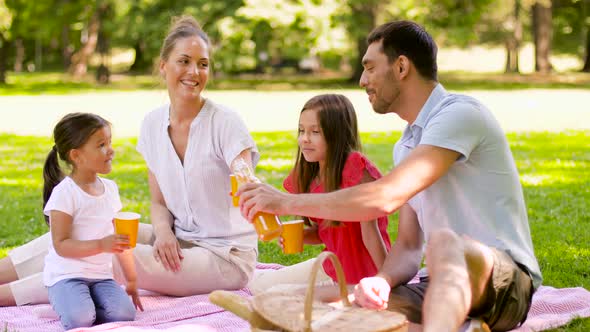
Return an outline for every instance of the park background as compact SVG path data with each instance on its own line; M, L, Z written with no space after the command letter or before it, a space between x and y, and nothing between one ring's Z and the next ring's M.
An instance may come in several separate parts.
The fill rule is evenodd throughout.
M160 0L50 0L44 1L0 0L0 257L6 256L7 251L48 231L41 213L42 163L52 144L50 131L62 115L76 110L101 114L113 123L116 155L112 173L107 176L118 182L125 210L139 211L149 223L149 196L146 165L134 148L142 116L167 100L167 92L152 69L171 18L182 13L195 16L212 39L212 73L205 96L239 111L252 133L263 156L256 172L264 180L278 187L294 163L298 114L305 101L318 93L340 92L351 99L358 113L364 151L384 173L392 168L392 146L400 135L405 123L394 115L374 115L363 90L357 84L361 69L359 57L364 53L366 35L374 26L392 19L411 19L423 24L439 44L439 78L447 89L479 98L493 111L507 134L523 184L535 250L547 286L590 288L590 102L590 0L486 0L470 1L448 0L401 0L397 1L353 0L198 0L186 1ZM260 244L260 261L291 264L317 255L321 247L306 246L303 254L284 256L274 242ZM589 331L590 319L579 319L555 331ZM395 240L397 216L393 214L389 231Z

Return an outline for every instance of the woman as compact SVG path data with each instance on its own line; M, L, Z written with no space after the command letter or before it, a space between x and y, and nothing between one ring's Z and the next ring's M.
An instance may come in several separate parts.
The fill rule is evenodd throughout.
M247 284L255 268L257 252L257 237L252 227L231 204L229 176L231 164L239 157L256 165L259 154L246 126L236 113L212 102L202 96L209 76L210 50L209 39L192 17L181 17L173 23L163 43L160 54L159 71L167 86L170 102L147 114L143 121L137 147L147 163L151 203L151 225L141 224L138 236L138 245L134 250L138 287L168 295L185 296L206 293L216 289L239 289ZM39 275L43 268L43 258L47 252L49 237L45 235L10 252L8 257L0 260L0 300L1 306L47 303L47 294ZM121 267L114 261L114 275L117 280L123 279Z

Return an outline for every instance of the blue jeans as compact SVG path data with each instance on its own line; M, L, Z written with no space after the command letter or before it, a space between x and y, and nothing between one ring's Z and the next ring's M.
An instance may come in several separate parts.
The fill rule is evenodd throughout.
M53 308L60 318L63 327L67 330L80 327L91 327L94 323L98 324L116 321L130 321L135 319L135 308L130 298L124 290L112 279L97 279L73 278L59 281L52 286L48 287L48 292L49 300Z

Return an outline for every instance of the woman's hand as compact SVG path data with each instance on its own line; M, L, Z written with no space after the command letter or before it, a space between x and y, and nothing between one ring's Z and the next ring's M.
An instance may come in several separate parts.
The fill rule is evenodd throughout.
M139 309L140 311L144 311L144 309L139 297L137 287L136 281L128 281L127 283L126 290L127 294L131 297L133 303L136 309Z
M104 237L100 241L100 247L102 252L109 253L120 253L130 248L129 241L129 236L120 234L115 234Z
M156 233L156 238L153 247L153 254L155 259L162 264L167 271L179 272L181 265L181 260L184 258L178 241L171 229L162 229Z

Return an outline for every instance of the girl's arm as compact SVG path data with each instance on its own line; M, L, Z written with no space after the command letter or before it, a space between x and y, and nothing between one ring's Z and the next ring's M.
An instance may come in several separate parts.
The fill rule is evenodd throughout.
M371 257L376 267L379 269L381 268L384 262L387 255L387 251L384 240L381 235L378 226L378 220L370 220L372 221L364 222L360 223L362 238L363 242ZM365 170L363 174L363 178L361 179L361 183L365 183L370 182L375 180Z
M140 309L142 311L144 310L138 294L137 285L137 277L134 260L133 254L133 250L127 250L120 253L116 254L118 260L122 268L126 281L126 291L132 299L133 302L136 308Z
M58 255L69 258L79 258L86 257L106 252L113 253L120 253L129 248L129 240L127 235L119 235L115 234L107 236L101 239L93 240L76 240L71 238L73 220L72 216L60 211L52 210L50 213L50 226L53 245Z
M384 262L387 255L386 247L378 228L378 220L371 220L373 221L364 222L360 224L361 228L362 238L363 242L371 257L376 267L379 269L381 268Z
M311 224L313 225L304 229L303 243L305 244L309 244L314 245L323 244L323 241L319 238L318 231L318 224L314 223Z

